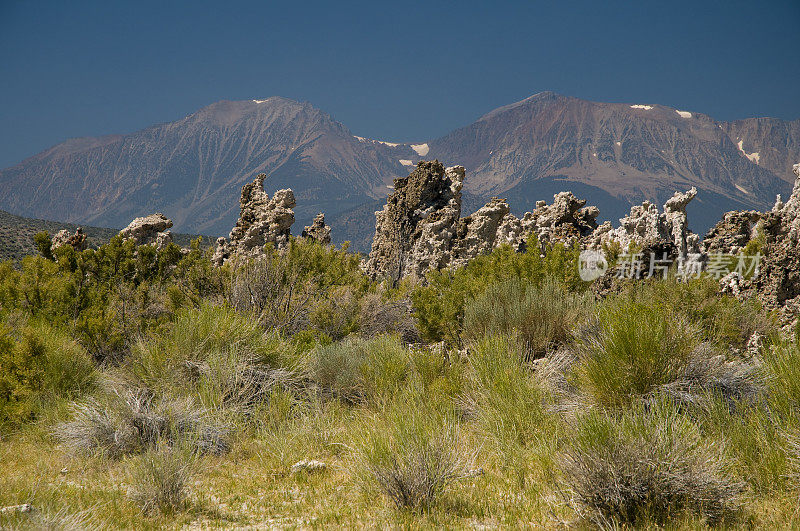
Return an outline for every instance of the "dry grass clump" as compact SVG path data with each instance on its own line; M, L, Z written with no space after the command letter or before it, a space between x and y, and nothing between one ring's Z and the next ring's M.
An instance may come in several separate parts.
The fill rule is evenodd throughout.
M398 509L423 510L432 507L453 482L470 476L473 453L465 451L461 438L458 424L451 418L431 412L421 412L422 403L415 403L400 407L393 407L386 412L383 420L374 419L357 440L354 457L354 474L366 490L376 489L383 493Z
M662 385L659 390L682 405L708 407L709 400L722 399L731 411L745 404L753 404L762 397L766 389L758 366L751 362L740 360L727 360L722 352L708 343L701 343L692 350L685 364L674 381Z
M600 526L664 524L674 517L687 513L700 517L712 525L737 514L744 485L731 475L729 462L721 445L704 440L696 426L666 398L646 405L637 403L632 410L613 416L595 409L580 418L574 434L561 458L566 484L582 514Z
M74 511L62 507L61 509L55 510L43 509L34 511L25 523L29 524L31 529L35 529L39 531L84 531L92 529L100 529L104 527L96 523L92 510ZM23 525L18 528L25 528L28 526Z
M145 451L162 442L176 444L188 438L197 450L218 455L227 452L230 448L228 440L230 428L214 422L206 410L198 406L190 399L156 400L151 393L143 390L124 390L110 393L103 401L93 398L73 405L73 419L57 425L54 430L55 437L71 450L87 454L98 454L113 458Z
M227 302L237 311L254 315L258 323L266 329L292 333L301 329L307 325L314 298L314 284L308 279L303 278L299 270L291 268L274 252L267 255L244 261L239 266L233 273L227 292Z
M383 334L391 333L399 335L402 341L406 343L417 343L421 341L421 337L415 321L411 311L411 302L407 300L388 300L379 293L368 293L361 299L358 319L360 335L368 338Z
M192 452L177 447L165 445L160 445L136 457L132 463L131 473L132 484L127 495L141 508L144 513L151 514L158 511L168 515L186 508L188 484L197 471L196 455Z
M584 320L593 305L593 301L588 294L577 294L566 291L561 283L548 277L539 285L532 284L518 278L512 278L490 286L466 306L464 314L464 339L469 340L476 340L487 335L513 335L519 338L526 350L526 358L531 359L541 357L549 348L557 346L570 338L572 330Z

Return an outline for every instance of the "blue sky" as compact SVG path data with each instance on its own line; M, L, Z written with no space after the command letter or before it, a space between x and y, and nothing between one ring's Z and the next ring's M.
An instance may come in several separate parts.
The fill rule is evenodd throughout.
M760 116L800 119L800 1L705 1L417 2L206 2L202 1L66 2L0 0L0 167L6 167L70 137L132 132L155 123L176 120L215 100L263 98L276 95L309 102L333 115L358 135L387 140L408 141L433 138L468 123L489 110L545 90L592 100L663 104L704 113L723 120Z

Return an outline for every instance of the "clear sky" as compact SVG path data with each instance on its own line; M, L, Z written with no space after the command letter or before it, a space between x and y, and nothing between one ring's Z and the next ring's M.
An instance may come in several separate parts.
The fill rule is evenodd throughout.
M703 113L725 120L756 116L800 119L800 0L750 1L564 1L351 2L142 1L0 1L0 167L6 167L70 137L132 132L155 123L176 120L213 101L261 98L276 95L309 102L333 115L358 135L384 140L409 141L433 138L468 123L489 110L546 90L591 100L662 104Z

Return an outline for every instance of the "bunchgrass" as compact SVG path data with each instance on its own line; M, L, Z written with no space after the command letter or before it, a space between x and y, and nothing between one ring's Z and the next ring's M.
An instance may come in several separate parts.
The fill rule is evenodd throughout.
M469 476L475 452L463 445L458 423L453 415L433 410L425 410L420 398L407 397L403 405L396 403L381 413L380 418L372 415L354 443L351 468L361 487L368 493L375 490L384 494L396 508L406 510L424 510L432 508L449 487L458 480Z
M566 342L571 336L571 331L579 325L591 311L594 303L590 295L567 292L562 283L548 277L540 284L533 284L519 278L512 278L490 286L467 305L465 310L463 338L468 341L477 340L487 335L501 335L516 336L524 347L527 358L532 359L543 356L547 350Z
M144 513L151 514L158 511L166 515L185 509L187 505L188 487L190 482L197 471L197 455L191 450L184 449L178 446L159 445L131 459L130 467L131 471L131 484L128 495L141 509Z
M410 373L411 364L409 352L396 337L386 335L368 339L352 337L330 345L318 347L310 356L310 375L319 386L323 392L351 403L376 400L389 397L398 390L407 379Z
M624 298L620 298L610 302L598 312L596 328L576 347L578 360L573 368L576 385L596 404L605 407L616 407L628 405L634 398L644 396L679 379L690 362L692 352L699 342L696 329L679 316L663 308Z

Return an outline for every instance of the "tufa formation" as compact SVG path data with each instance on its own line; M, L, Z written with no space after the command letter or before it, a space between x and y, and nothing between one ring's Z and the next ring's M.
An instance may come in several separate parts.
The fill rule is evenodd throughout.
M167 229L172 228L173 222L160 213L156 213L151 215L134 219L127 227L120 231L119 235L126 241L131 240L135 241L136 245L146 245L155 244L158 250L164 249L167 245L173 241L171 232Z
M218 239L212 261L218 266L235 257L255 257L263 254L265 245L271 244L280 250L289 244L291 227L295 220L293 208L297 205L292 189L277 190L271 199L264 189L264 180L267 174L259 174L254 181L245 185L242 189L240 201L240 216L228 239L222 237ZM319 214L315 219L313 224L304 231L304 236L326 243L330 243L330 228L325 225L324 214Z

